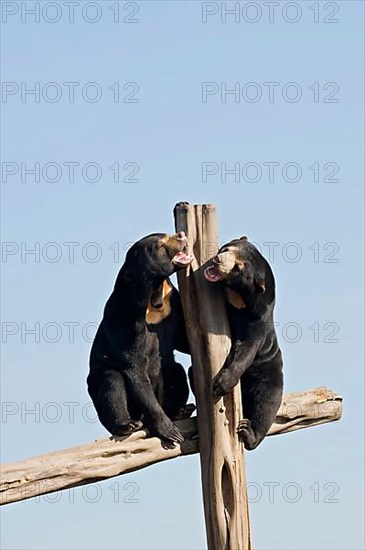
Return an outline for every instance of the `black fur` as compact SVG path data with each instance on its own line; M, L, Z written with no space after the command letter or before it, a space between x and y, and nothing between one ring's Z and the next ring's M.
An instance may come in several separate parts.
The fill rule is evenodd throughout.
M114 289L105 306L104 315L95 337L90 354L90 372L87 380L88 390L102 424L112 435L125 435L140 428L143 422L153 434L158 436L169 445L180 442L184 439L169 417L177 415L186 404L188 393L187 379L183 367L174 361L173 349L183 347L182 351L188 351L185 338L179 293L173 287L167 299L170 303L164 303L164 288L172 286L167 278L182 265L176 264L176 254L185 250L186 240L183 232L171 237L163 234L152 234L135 243L127 253L125 262L117 277ZM162 307L161 318L157 324L147 324L148 309L158 315ZM179 340L185 341L185 347L180 345ZM168 306L166 316L163 306Z
M148 329L157 335L159 344L159 353L161 360L161 366L163 381L163 409L170 418L174 419L189 416L195 407L191 405L186 405L189 393L189 388L186 373L182 365L175 361L174 350L177 350L183 353L190 354L180 296L177 290L167 278L165 285L170 286L170 292L165 300L169 304L171 312L158 323L147 323ZM154 305L159 307L159 303Z
M241 380L242 401L244 417L237 428L237 432L246 449L251 450L257 447L266 435L274 420L282 399L283 383L282 367L283 363L274 327L273 316L275 301L275 283L272 271L268 263L254 246L245 237L223 245L212 263L205 271L205 277L209 280L224 285L227 297L227 307L231 329L232 347L225 363L213 381L213 392L216 399L228 393Z

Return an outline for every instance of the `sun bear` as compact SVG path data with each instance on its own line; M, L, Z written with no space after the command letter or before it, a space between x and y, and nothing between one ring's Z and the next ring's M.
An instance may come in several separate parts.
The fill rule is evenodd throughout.
M157 334L159 345L159 352L161 359L164 392L163 401L163 407L167 415L172 419L187 418L195 409L195 405L186 405L189 393L186 373L182 365L176 362L174 355L174 350L189 354L190 353L180 295L169 279L165 279L162 284L152 294L146 313L146 322L149 330Z
M168 279L175 271L190 265L191 259L187 252L187 241L184 231L172 236L160 233L152 234L138 241L128 250L125 261L118 274L113 291L106 304L103 316L92 345L90 356L90 370L87 380L88 390L102 424L113 435L125 435L141 428L142 422L151 432L169 445L183 442L183 437L171 419L180 415L189 415L189 406L185 407L189 391L186 374L182 366L175 362L173 352L174 348L188 353L188 348L179 295Z
M273 314L275 302L275 280L269 264L246 236L223 245L204 272L205 279L213 283L221 283L225 289L227 309L231 331L232 347L223 367L213 380L213 393L215 398L219 398L227 394L241 380L243 419L237 427L238 436L248 450L255 449L265 437L274 420L282 400L283 382L283 362L274 327Z

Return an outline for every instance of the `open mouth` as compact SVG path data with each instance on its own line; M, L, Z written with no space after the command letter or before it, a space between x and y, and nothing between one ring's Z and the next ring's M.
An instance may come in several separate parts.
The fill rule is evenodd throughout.
M204 270L204 278L210 282L217 282L223 279L224 277L220 274L218 269L215 265L211 265Z
M174 243L175 250L180 248L180 251L176 253L172 259L172 263L179 267L186 267L192 262L193 258L189 253L188 244L188 240L186 236L184 231L180 231L178 234L173 236L172 239ZM178 244L176 248L176 240Z
M180 267L186 267L192 263L193 257L190 255L188 245L188 241L186 236L184 232L182 231L181 231L177 240L180 241L182 246L182 250L180 251L173 257L172 262L176 265Z
M190 254L186 251L183 251L179 252L173 257L172 262L176 265L183 267L189 266L193 259L193 257L189 255Z

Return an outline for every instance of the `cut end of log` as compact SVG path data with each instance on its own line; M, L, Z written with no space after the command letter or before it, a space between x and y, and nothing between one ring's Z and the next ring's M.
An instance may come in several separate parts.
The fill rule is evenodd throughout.
M283 399L282 404L278 412L274 423L270 429L268 435L272 435L282 433L286 433L307 427L313 427L317 425L340 420L342 416L342 398L336 393L324 387L320 387L309 391L293 393L285 395Z
M340 396L336 393L331 390L330 390L325 387L318 387L313 390L317 396L318 400L318 403L327 401L336 400L342 401L342 397Z

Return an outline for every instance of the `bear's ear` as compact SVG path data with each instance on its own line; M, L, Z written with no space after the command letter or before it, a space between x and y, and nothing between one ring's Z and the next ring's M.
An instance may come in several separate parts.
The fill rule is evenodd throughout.
M241 236L239 240L248 241L248 237L246 236Z
M135 268L133 264L129 263L129 265L124 265L123 268L123 280L128 283L132 282L136 277L136 272Z
M137 256L136 251L132 248L128 250L122 270L123 274L123 280L128 283L132 282L136 278L137 264Z
M265 292L266 290L265 280L263 277L259 276L255 276L254 281L255 289L257 294L261 294Z
M124 281L128 283L132 281L133 277L132 273L130 269L125 269L123 275L123 277Z

